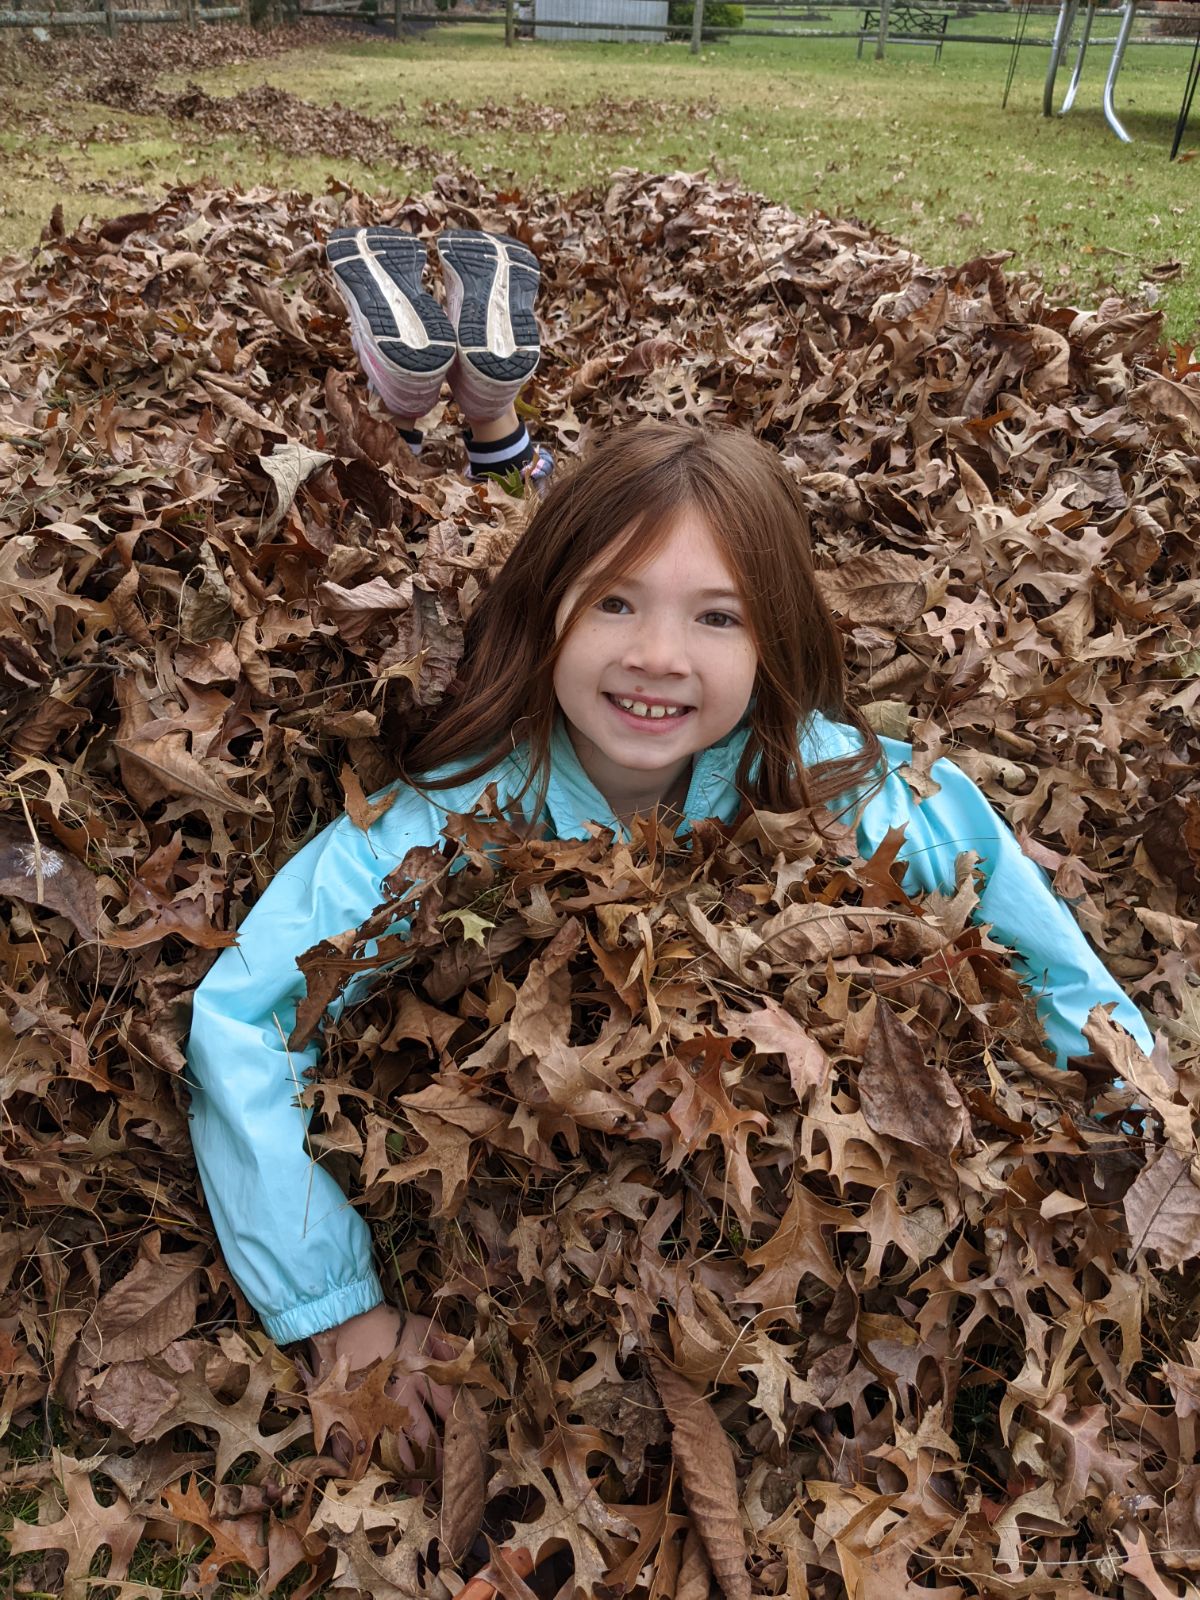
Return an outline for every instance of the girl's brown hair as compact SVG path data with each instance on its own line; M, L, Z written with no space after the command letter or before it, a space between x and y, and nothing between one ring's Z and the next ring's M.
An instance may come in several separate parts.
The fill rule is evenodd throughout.
M844 662L838 631L815 580L807 518L797 487L775 452L742 431L650 421L612 434L570 473L556 476L518 543L469 620L460 672L441 706L403 754L402 771L422 788L442 789L483 776L524 740L530 752L530 781L538 784L540 807L549 778L549 748L557 707L552 681L561 638L587 606L602 598L616 579L630 574L653 557L686 507L695 508L709 527L738 582L759 659L746 746L734 780L739 795L760 809L787 812L831 801L872 776L883 757L877 737L847 701ZM814 710L858 729L864 742L859 753L805 769L798 745L801 723ZM594 562L597 570L576 597L559 638L554 627L558 609ZM420 776L452 763L455 772L436 780Z

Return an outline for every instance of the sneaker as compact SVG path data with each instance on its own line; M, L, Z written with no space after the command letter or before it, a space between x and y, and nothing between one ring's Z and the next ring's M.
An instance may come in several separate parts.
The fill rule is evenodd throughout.
M448 312L457 337L457 360L450 374L450 387L460 410L468 420L490 419L499 416L513 401L538 365L541 351L539 330L533 310L541 273L535 254L510 236L467 230L449 230L437 235L436 246L443 267Z
M433 408L458 353L454 329L443 308L422 286L422 273L427 261L427 248L415 236L399 229L381 227L335 230L326 241L326 254L334 273L334 282L349 310L352 344L371 385L388 409L398 416L419 419Z
M525 483L533 487L539 496L544 495L548 486L548 481L554 471L555 461L550 451L540 444L535 446L535 459L521 472Z

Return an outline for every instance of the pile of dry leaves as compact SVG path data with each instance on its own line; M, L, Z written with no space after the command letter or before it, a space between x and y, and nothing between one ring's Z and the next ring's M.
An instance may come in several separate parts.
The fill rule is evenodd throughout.
M309 17L292 19L285 28L254 27L237 22L223 22L220 27L206 26L195 30L140 24L123 27L115 39L109 39L102 29L80 27L41 39L28 30L0 40L0 84L16 85L53 79L60 95L80 97L87 78L110 76L120 70L146 82L170 72L189 72L275 57L290 50L324 45L346 38L347 27L333 20Z
M398 140L387 121L333 102L327 106L308 101L274 85L260 84L232 95L213 96L193 82L177 93L163 91L123 70L89 84L85 93L89 101L135 113L161 115L176 123L196 123L210 132L234 132L275 148L298 154L318 154L406 168L438 169L442 159L431 148Z
M489 98L476 106L465 106L456 99L422 101L422 125L451 133L508 129L531 135L573 133L580 137L602 135L610 136L635 134L657 122L712 120L720 108L715 100L685 103L650 99L646 97L620 98L602 94L582 105L568 106L543 104L521 93L499 102Z
M491 194L452 171L420 200L179 189L156 210L61 235L0 277L0 892L5 1116L0 1131L0 1452L21 1585L71 1594L142 1594L143 1552L196 1544L195 1593L249 1568L265 1591L452 1595L484 1535L558 1560L566 1594L852 1596L1194 1594L1200 1536L1196 1150L1200 831L1194 704L1200 695L1199 370L1145 312L1052 310L993 257L938 271L857 226L793 214L697 177L619 174L606 194ZM797 818L750 817L736 829L556 844L464 818L456 845L405 864L425 885L402 964L341 1021L312 1088L315 1136L371 1220L389 1292L439 1317L458 1341L444 1475L412 1494L380 1371L358 1391L331 1374L315 1390L258 1327L218 1256L190 1157L181 1072L190 991L273 870L343 806L362 819L404 717L438 697L454 668L464 621L524 514L499 488L465 485L450 417L416 465L352 373L344 317L321 264L330 227L379 219L422 230L467 223L518 233L542 258L546 359L528 394L531 427L565 459L601 429L645 415L732 421L776 444L803 484L860 699L881 730L914 740L913 785L947 752L982 782L1171 1047L1146 1064L1099 1018L1093 1062L1051 1071L1002 954L969 922L975 887L916 904L898 890L887 845L868 863ZM363 956L314 950L302 1033ZM335 1423L363 1444L350 1481L322 1451Z

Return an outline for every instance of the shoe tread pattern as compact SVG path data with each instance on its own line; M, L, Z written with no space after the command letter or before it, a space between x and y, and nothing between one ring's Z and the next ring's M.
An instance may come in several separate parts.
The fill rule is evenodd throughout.
M454 357L456 347L454 330L440 305L420 285L420 271L425 259L425 249L414 237L387 229L367 229L366 248L412 306L431 342L421 350L399 341L395 316L361 253L358 230L337 230L328 239L325 251L336 276L373 337L380 354L403 372L424 373L447 369Z
M440 254L448 261L463 283L463 303L459 313L457 334L460 351L473 368L481 374L501 382L519 381L536 369L540 356L540 334L534 310L541 270L536 256L527 246L508 235L481 236L478 232L449 230L440 235L437 242ZM497 250L492 240L505 248L510 267L508 309L516 350L509 356L499 356L487 348L487 310L498 263Z

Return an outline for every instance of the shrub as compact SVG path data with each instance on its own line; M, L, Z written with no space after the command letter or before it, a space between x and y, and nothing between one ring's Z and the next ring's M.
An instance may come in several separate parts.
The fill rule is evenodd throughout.
M721 36L710 34L709 29L743 27L745 18L744 5L729 3L725 0L714 0L714 3L705 4L703 13L702 38L713 39ZM670 0L668 19L670 26L691 29L694 9L692 0Z

